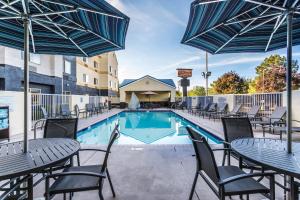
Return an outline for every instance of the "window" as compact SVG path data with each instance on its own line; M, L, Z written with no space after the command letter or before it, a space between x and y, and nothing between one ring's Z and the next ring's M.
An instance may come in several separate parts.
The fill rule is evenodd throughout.
M110 88L112 88L112 81L109 81Z
M41 55L37 54L30 53L29 56L29 61L36 64L40 64L41 62L40 56ZM24 60L24 51L21 51L21 59Z
M0 78L0 90L5 90L5 79L4 78Z
M88 78L89 78L87 74L83 74L83 81L84 83L88 83L89 82Z
M67 60L64 60L64 73L71 74L71 62Z
M99 64L98 66L98 62L94 61L94 68L98 68Z
M82 57L82 61L86 63L88 63L88 58L86 57Z
M110 65L109 67L109 71L111 74L112 70L112 67Z
M115 76L117 76L117 70L113 71L115 72Z
M96 78L94 78L94 85L98 85L98 79Z
M115 85L115 89L119 88L118 87L116 82Z

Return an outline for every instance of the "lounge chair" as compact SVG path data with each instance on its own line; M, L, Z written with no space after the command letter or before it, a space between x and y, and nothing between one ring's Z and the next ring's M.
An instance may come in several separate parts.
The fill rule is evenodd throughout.
M198 114L200 117L203 111L204 112L208 111L209 108L211 103L207 103L202 107L200 107L200 109L195 110L194 113L196 116Z
M87 151L104 152L105 154L104 159L101 165L96 165L76 166L65 168L63 172L55 174L47 175L45 183L46 183L45 199L50 200L54 195L59 194L65 194L69 193L71 199L74 192L97 190L99 191L99 199L104 200L102 192L104 180L107 178L114 198L115 194L114 190L108 169L107 164L110 153L111 148L114 142L119 136L118 126L116 126L113 131L107 148L106 150L96 149L80 149L80 151ZM51 186L50 184L50 179L55 180Z
M220 114L216 117L222 118L223 117L232 117L239 116L241 115L240 111L242 107L242 104L237 104L233 107L232 111L231 111L227 113Z
M251 121L251 124L255 126L255 128L257 124L258 125L262 127L263 131L263 136L265 136L265 129L268 128L269 128L269 132L271 133L271 129L273 126L277 126L281 124L285 124L283 117L285 116L286 112L286 107L276 107L274 111L272 113L270 117L264 118L266 119L260 118L259 120Z
M85 106L87 114L90 116L94 116L93 115L95 112L94 108L92 104L86 104Z
M273 134L277 134L277 131L280 136L280 140L282 140L282 134L285 133L286 133L286 126L284 123L282 126L282 124L278 126L273 126L272 129L273 131L272 132ZM291 132L300 132L300 126L292 126L291 128ZM292 120L292 121L297 123L300 124L300 121L296 120Z
M202 109L200 101L198 104L197 102L197 105L191 108L189 111L190 114L195 114L197 111Z
M212 150L207 142L204 137L203 137L193 129L189 127L187 127L188 132L192 142L196 155L197 167L192 187L189 198L189 200L192 200L194 192L199 174L220 200L225 200L225 196L243 195L258 194L258 193L265 194L269 194L271 200L275 200L275 186L274 173L253 173L247 174L237 166L217 166L215 158ZM255 180L254 177L269 177L270 183L270 189Z
M261 106L259 105L253 105L248 112L244 113L241 113L241 115L247 117L251 120L253 120L257 119L258 114Z
M214 120L218 118L220 116L218 115L223 115L227 113L228 104L226 103L218 103L217 106L217 110L214 112L209 113L208 115L209 119L213 118Z
M209 107L207 111L204 111L198 114L204 118L206 116L208 116L212 113L217 111L217 103L211 103L209 106Z
M252 127L249 118L245 117L223 117L222 120L224 136L225 141L223 142L224 144L224 148L230 148L230 144L233 140L241 138L252 138L254 137ZM262 170L262 168L247 160L242 158L233 152L229 151L224 151L222 163L223 167L225 164L225 160L227 155L228 166L231 163L230 158L231 156L239 160L239 166L242 170L244 168L254 170Z

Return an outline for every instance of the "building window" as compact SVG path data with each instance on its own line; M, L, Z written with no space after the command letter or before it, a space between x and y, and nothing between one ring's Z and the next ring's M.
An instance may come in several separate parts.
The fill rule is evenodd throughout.
M94 78L94 85L98 85L98 79L96 78Z
M82 57L82 61L86 63L88 63L88 58L86 57Z
M112 70L112 67L110 65L109 67L109 71L111 74Z
M0 78L0 90L5 90L5 79L4 78Z
M36 64L41 64L41 59L39 54L35 54L31 53L29 55L29 61ZM24 60L24 51L21 51L21 59Z
M112 81L109 81L110 88L112 88Z
M84 83L88 83L89 82L88 78L89 78L87 74L83 74L83 81Z
M115 76L117 76L117 70L113 71L115 72Z
M119 88L118 87L116 82L115 85L115 89Z
M94 68L98 68L99 64L98 62L94 61Z
M67 60L64 60L64 73L71 74L71 62Z

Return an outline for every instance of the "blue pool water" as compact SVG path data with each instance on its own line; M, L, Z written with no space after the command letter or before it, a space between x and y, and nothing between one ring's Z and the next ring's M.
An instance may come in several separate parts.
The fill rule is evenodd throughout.
M111 132L116 124L119 123L119 129L121 134L116 143L121 144L190 144L191 142L187 134L186 126L190 126L198 130L200 134L206 137L210 143L220 143L220 140L216 137L202 129L176 114L172 112L121 112L119 114L93 125L88 128L78 132L78 142L85 144L107 144L109 140Z

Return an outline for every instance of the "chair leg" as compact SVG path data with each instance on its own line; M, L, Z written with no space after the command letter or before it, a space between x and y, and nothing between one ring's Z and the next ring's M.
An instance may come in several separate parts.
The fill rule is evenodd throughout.
M196 184L197 182L198 176L198 172L196 172L195 175L193 183L190 194L189 199L190 200L192 200L195 189Z
M224 151L222 163L222 167L223 166L225 165L226 155L226 151Z
M275 200L275 180L274 176L270 176L270 200Z
M103 183L103 179L100 184L100 188L98 193L99 195L100 200L104 200L104 198L102 193Z
M116 196L115 193L112 182L110 176L108 169L106 171L108 179L111 189L113 196L114 198Z

